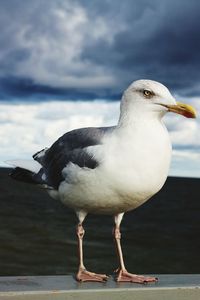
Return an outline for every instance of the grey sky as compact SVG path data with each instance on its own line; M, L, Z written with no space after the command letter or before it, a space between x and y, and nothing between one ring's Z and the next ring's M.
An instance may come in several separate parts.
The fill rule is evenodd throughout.
M128 84L136 79L143 78L158 80L165 84L174 92L184 96L198 96L200 92L200 2L196 0L150 0L100 1L78 0L36 0L32 1L22 0L0 0L0 25L1 29L0 42L0 98L13 98L25 96L39 97L49 95L58 97L91 98L98 97L117 98Z

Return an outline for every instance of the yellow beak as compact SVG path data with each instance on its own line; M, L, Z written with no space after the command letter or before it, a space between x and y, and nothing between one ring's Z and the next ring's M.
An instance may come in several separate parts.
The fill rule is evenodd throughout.
M177 101L177 105L164 105L167 109L168 107L168 111L183 115L184 116L188 118L196 118L197 114L196 115L196 110L190 105L185 104L178 102Z

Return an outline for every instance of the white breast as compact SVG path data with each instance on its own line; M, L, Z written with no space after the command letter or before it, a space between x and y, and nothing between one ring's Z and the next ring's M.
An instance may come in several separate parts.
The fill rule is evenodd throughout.
M114 179L114 184L120 192L131 196L132 195L140 200L148 198L157 192L163 185L167 176L169 168L171 156L171 145L168 133L165 127L160 123L155 122L155 124L149 124L149 127L144 130L141 128L130 134L125 136L120 134L114 137L115 141L109 144L105 149L107 153L104 165L105 173L110 173L110 176Z

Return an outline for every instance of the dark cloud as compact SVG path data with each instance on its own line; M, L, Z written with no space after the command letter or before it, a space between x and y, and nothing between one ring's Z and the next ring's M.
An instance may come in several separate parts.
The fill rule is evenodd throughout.
M34 95L38 97L48 95L63 97L83 98L102 97L118 98L122 90L135 79L146 78L157 80L165 84L180 95L195 96L200 94L200 38L200 2L196 0L164 0L108 1L87 0L79 1L48 0L30 2L23 0L1 1L0 25L2 30L0 38L0 93L2 97L26 96L26 97Z
M154 1L154 6L146 6L144 1L138 2L128 1L127 9L124 13L124 20L126 20L126 27L123 31L116 35L112 45L104 44L102 45L100 41L88 47L87 44L83 55L92 60L110 67L117 75L119 81L124 80L124 86L134 79L137 78L148 78L158 80L170 86L178 93L200 93L199 85L200 75L199 71L200 63L200 30L200 3L196 1ZM135 9L136 5L140 6L140 19L135 18Z
M1 78L0 83L0 100L6 100L10 99L17 100L22 99L33 100L36 98L42 100L66 99L75 100L86 100L105 99L109 98L111 100L119 100L121 96L120 93L118 94L112 92L108 89L103 89L99 90L93 89L88 89L60 88L53 87L46 85L40 85L35 83L32 79L11 77L4 77L6 78Z

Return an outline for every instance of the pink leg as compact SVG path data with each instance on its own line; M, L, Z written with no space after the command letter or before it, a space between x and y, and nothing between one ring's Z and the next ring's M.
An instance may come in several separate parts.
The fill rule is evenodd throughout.
M79 223L77 227L78 244L79 260L80 261L79 266L78 272L76 276L77 281L85 282L88 281L103 282L107 280L108 278L109 277L103 274L98 274L91 272L87 271L83 263L83 237L85 232L83 227L82 224L83 223Z
M117 252L119 258L119 262L120 266L116 271L117 274L116 279L117 282L130 282L139 283L156 282L158 279L154 277L147 277L130 273L126 270L124 262L123 256L120 239L121 239L120 226L121 221L123 216L123 214L117 214L119 215L115 216L115 226L113 230L113 233L116 244Z

